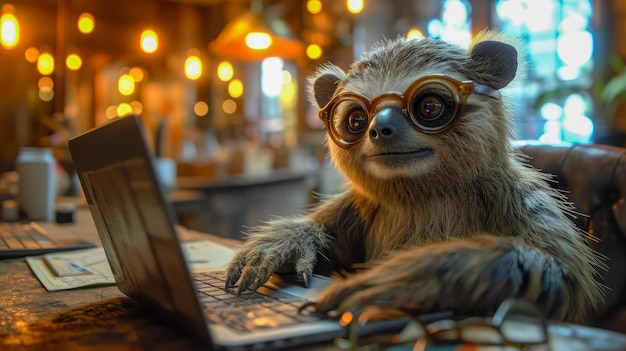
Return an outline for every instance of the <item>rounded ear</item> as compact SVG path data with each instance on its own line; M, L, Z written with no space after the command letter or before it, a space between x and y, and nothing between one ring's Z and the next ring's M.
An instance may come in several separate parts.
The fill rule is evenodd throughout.
M346 76L345 72L338 67L333 65L328 64L319 68L315 74L310 77L311 86L309 100L319 108L324 107L332 98L340 83Z
M487 40L478 43L473 46L471 53L472 64L477 73L488 75L485 83L495 89L500 89L505 87L515 78L518 67L518 57L517 50L513 46L503 42Z

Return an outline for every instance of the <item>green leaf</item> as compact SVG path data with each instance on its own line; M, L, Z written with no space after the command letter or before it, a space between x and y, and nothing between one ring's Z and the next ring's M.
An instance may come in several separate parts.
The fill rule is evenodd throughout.
M606 104L610 104L619 97L622 93L626 92L626 73L622 73L610 79L605 86L602 92L601 97L602 101Z
M611 55L611 57L609 59L609 65L612 67L615 72L622 72L624 68L624 61L619 56L615 55Z

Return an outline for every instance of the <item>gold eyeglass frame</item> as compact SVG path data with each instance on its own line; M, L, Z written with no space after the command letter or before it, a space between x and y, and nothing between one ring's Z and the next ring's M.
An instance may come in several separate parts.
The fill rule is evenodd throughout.
M339 146L346 149L351 148L362 141L365 132L361 133L356 141L347 141L338 135L331 120L338 104L346 100L351 100L359 104L367 114L368 127L372 120L371 113L380 101L396 100L400 102L403 115L411 120L412 125L419 131L426 134L439 134L447 132L456 125L465 105L467 97L472 94L484 95L499 100L501 99L501 93L496 89L470 81L460 81L444 75L429 75L420 78L413 82L402 94L395 92L389 92L378 95L371 100L362 94L351 92L340 93L332 98L324 107L319 110L319 117L325 125L332 140ZM448 89L455 101L455 108L452 119L440 127L428 127L416 120L412 104L407 102L413 99L423 86L431 83L435 83L443 86Z

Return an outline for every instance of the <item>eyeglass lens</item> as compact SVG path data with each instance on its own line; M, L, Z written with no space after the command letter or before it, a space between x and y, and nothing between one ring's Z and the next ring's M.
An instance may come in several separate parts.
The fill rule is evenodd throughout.
M511 314L504 319L500 328L502 334L509 342L516 343L537 344L545 342L546 338L546 331L544 326L540 317L528 315L523 315Z

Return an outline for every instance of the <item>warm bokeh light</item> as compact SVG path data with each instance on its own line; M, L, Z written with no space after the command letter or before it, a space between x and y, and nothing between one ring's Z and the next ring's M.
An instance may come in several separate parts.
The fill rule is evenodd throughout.
M6 5L2 7L3 13L0 18L0 42L3 47L7 49L11 49L15 47L18 43L20 38L20 28L19 23L17 19L10 9L15 9L10 5Z
M311 44L307 46L306 51L307 57L308 57L313 60L319 59L322 55L322 49L319 45L315 44Z
M261 50L266 49L271 46L272 42L272 38L268 33L262 32L253 32L247 34L245 38L245 43L249 48L257 50Z
M147 53L154 53L158 48L158 37L156 33L152 30L147 29L149 30L144 30L141 35L140 42L140 46L142 50L143 51Z
M185 61L185 66L184 68L186 77L191 80L196 80L200 78L202 74L203 68L201 59L197 56L192 55L187 57Z
M228 87L228 92L231 97L236 98L240 97L243 95L244 87L242 81L238 79L234 79L229 82Z
M66 59L66 64L69 70L77 70L81 68L82 64L82 60L80 56L76 54L70 54Z
M420 30L417 28L411 28L407 31L406 38L409 39L422 39L425 37L421 30Z
M39 55L40 54L38 49L34 47L30 47L25 50L25 58L29 63L33 63L37 62Z
M38 94L40 99L45 102L47 102L51 101L54 97L54 91L52 90L47 91L41 90L39 90Z
M105 114L108 119L111 119L117 117L117 106L113 105L109 106L108 106L105 111Z
M133 78L135 82L141 82L144 78L145 74L143 69L140 67L131 67L128 73Z
M140 115L142 113L143 109L143 105L138 101L132 101L130 104L133 113Z
M77 26L79 31L84 34L87 34L92 33L95 27L95 20L92 14L86 12L81 14L78 18Z
M322 2L319 0L308 0L307 3L307 11L312 14L317 14L321 12L322 8Z
M297 94L296 85L292 82L291 82L287 84L283 84L283 86L280 95L280 100L282 105L285 106L290 106L296 102Z
M207 103L203 101L199 101L195 103L193 109L195 114L200 117L206 116L209 110L209 107Z
M226 82L232 79L234 75L234 71L233 67L231 63L227 61L223 61L218 64L217 70L217 74L219 80Z
M45 75L49 75L53 73L55 65L54 58L50 53L44 52L38 57L37 64L37 69L40 74Z
M130 104L126 103L122 103L118 105L116 110L117 116L118 116L122 117L132 113L134 111L133 110Z
M127 96L133 94L135 90L135 82L133 78L133 77L128 74L124 74L119 77L118 84L118 89L121 94Z
M364 0L346 0L347 7L348 11L354 14L359 14L357 13L363 12L362 11L364 7Z
M53 80L49 77L45 76L47 77L43 77L38 80L38 86L39 90L47 92L52 90L54 86L54 84Z
M234 100L230 99L228 99L223 102L222 107L223 111L227 114L233 114L237 109L237 104Z

